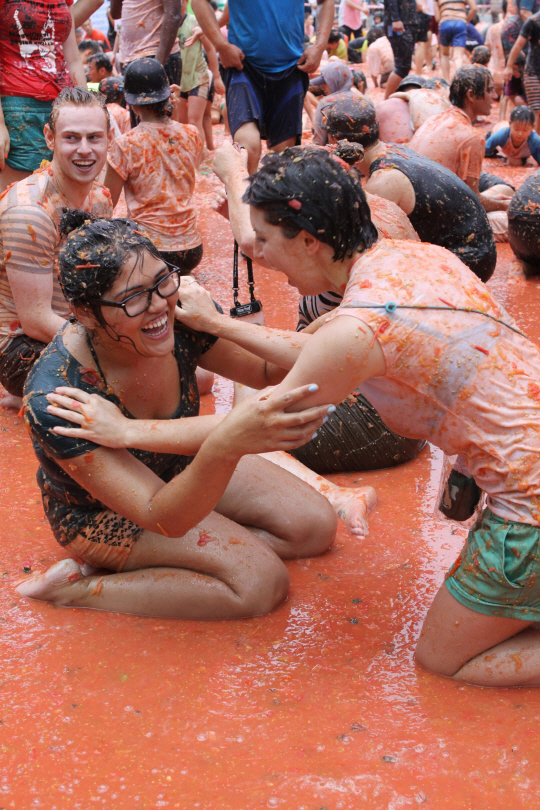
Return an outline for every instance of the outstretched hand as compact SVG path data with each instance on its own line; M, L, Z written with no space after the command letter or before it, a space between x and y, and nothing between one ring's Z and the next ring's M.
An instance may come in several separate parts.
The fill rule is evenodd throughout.
M257 454L279 450L286 451L300 447L314 437L315 433L335 407L330 403L309 408L291 413L286 412L287 408L306 399L318 390L318 386L313 384L304 386L285 392L280 392L274 387L269 387L245 399L231 411L216 430L224 431L227 441L237 450L243 454Z

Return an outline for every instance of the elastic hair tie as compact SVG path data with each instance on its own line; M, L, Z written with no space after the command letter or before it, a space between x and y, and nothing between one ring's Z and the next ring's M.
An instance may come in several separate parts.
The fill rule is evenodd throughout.
M302 206L301 200L293 199L288 201L288 205L292 208L296 210L300 210Z

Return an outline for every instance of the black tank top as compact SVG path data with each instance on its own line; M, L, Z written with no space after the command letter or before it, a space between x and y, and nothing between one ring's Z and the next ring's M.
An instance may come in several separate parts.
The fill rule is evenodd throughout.
M477 268L488 256L496 258L493 233L485 211L477 195L454 173L432 160L404 146L388 146L385 155L373 161L370 168L370 176L380 169L394 168L400 171L411 181L415 194L415 207L409 218L421 240L447 248L475 272Z

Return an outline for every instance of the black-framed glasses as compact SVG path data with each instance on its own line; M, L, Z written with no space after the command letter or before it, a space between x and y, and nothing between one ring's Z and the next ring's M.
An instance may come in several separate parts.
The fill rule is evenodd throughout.
M179 289L180 283L180 273L179 269L174 269L158 281L151 287L140 291L129 296L121 302L114 302L101 299L93 299L93 302L103 306L113 307L122 309L128 317L134 317L143 313L150 307L153 293L157 293L161 298L165 299L173 295Z

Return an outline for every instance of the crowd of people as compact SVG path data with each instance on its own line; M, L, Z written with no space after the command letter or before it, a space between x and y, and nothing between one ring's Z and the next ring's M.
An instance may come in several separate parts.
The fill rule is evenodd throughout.
M384 10L359 0L231 0L222 7L206 0L110 0L108 32L97 30L90 19L102 0L6 1L0 8L0 382L5 390L0 405L23 413L39 466L37 477L51 531L69 557L17 585L20 595L64 605L162 617L228 619L268 613L288 595L287 559L323 554L333 543L339 518L361 543L377 496L371 487L337 487L323 475L396 466L414 459L428 441L456 458L440 509L451 520L477 519L426 616L415 654L419 664L438 674L483 686L540 686L540 486L540 354L485 285L497 267L497 242L509 241L527 276L540 273L540 10L532 0L510 0L481 22L475 0L385 0ZM296 332L267 328L259 300L226 312L195 279L208 237L199 230L194 194L203 160L223 183L214 208L227 219L238 250L248 261L281 273L300 294ZM215 373L235 382L235 402L227 415L199 415L199 395L211 391ZM509 165L532 169L520 188L484 170L484 158L496 156ZM500 119L484 134L495 100L500 101Z

